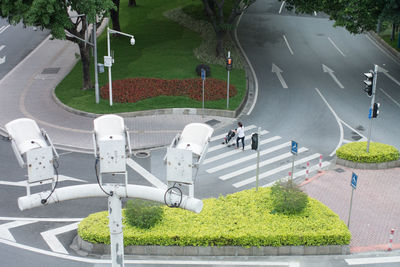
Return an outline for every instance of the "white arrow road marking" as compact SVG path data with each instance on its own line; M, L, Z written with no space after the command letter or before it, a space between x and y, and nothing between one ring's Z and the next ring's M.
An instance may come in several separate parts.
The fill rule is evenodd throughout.
M6 56L5 56L1 58L0 59L0 65L6 62Z
M288 87L281 74L283 72L278 66L273 63L272 64L272 71L274 74L275 72L277 76L282 85L283 88L288 88Z
M398 85L400 86L400 82L395 79L395 78L388 73L390 72L385 69L379 66L378 65L378 70L383 73L394 82Z
M342 90L344 87L337 78L334 74L334 71L328 67L326 65L322 64L323 71L326 73L327 71L329 74Z
M56 236L57 235L77 229L78 227L79 222L76 222L65 226L53 229L43 232L41 234L43 238L48 245L52 251L65 254L69 254L62 244L61 243Z
M6 185L13 186L26 187L27 185L27 180L23 180L25 181L12 182L8 181L0 181L0 185ZM59 182L64 181L74 181L78 182L87 183L87 181L75 178L62 175L59 175L58 180ZM40 183L36 183L29 186L32 187L40 185L52 183L52 181L51 180L47 180Z
M15 242L17 242L16 241L13 236L9 230L9 229L25 225L35 223L38 221L34 221L30 220L32 221L15 221L3 224L0 225L0 238Z

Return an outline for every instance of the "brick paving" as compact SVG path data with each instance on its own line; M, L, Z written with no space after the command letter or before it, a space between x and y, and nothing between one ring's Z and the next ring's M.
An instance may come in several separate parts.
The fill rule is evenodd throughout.
M383 170L355 170L337 165L335 169L328 171L302 186L303 190L310 196L320 201L332 209L347 225L349 212L351 193L352 188L350 185L351 177L353 170L358 176L357 188L354 192L351 219L349 228L352 235L350 246L352 252L383 250L387 249L390 231L393 227L395 231L393 242L393 249L400 249L400 168L396 168ZM336 172L339 167L344 172Z

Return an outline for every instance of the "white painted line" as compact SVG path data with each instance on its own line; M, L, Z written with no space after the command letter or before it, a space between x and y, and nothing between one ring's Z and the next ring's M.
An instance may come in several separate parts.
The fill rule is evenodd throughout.
M345 143L345 144L353 142L353 141L347 139L343 139L343 143Z
M285 1L283 1L281 5L279 11L279 13L280 15L285 4Z
M26 187L28 182L25 180L23 181L14 182L6 181L0 181L0 185L17 186L22 187ZM59 175L58 180L59 182L66 181L74 181L78 182L87 183L87 181L75 178L62 175ZM53 182L50 180L46 180L46 181L35 183L30 185L30 187L38 186L40 185L49 184Z
M38 221L14 221L12 222L11 222L3 224L0 225L0 238L8 240L13 242L17 242L16 241L13 236L9 230L9 229L14 228L25 225L35 223Z
M347 57L346 56L338 47L329 36L328 38L331 43L339 52L343 57Z
M345 259L348 265L367 265L387 263L395 263L400 262L400 256L394 256L390 257L371 257L359 258Z
M1 45L0 47L0 51L4 49L6 46L5 45Z
M127 264L151 264L186 265L240 265L242 264L248 266L278 266L299 267L299 264L296 262L281 262L253 261L193 261L195 260L188 261L180 260L182 261L175 260L171 261L165 260L125 260L124 262ZM0 239L0 243L40 254L57 258L69 260L78 262L82 262L94 264L110 264L112 260L90 258L86 257L81 257L73 256L65 254L61 254L50 251L45 250L36 248L29 246L5 240Z
M237 29L242 17L244 13L244 11L239 17L239 18L236 25L234 33L235 39L237 44L249 66L249 67L254 79L254 99L252 104L249 110L246 115L250 115L256 104L258 96L258 80L255 72L253 67L244 50L241 45L237 36Z
M218 136L214 136L209 140L212 142L218 140L222 141L224 137L225 137L227 133L223 133L225 134L216 135ZM248 125L250 126L246 126L245 125L244 130L247 131L251 130L257 127L256 125Z
M380 88L381 91L391 100L400 108L400 103L398 102L386 92L382 89Z
M288 87L281 73L283 72L278 66L273 63L272 64L272 72L276 74L283 88L288 88Z
M68 252L58 239L56 236L57 235L67 232L72 231L77 229L78 227L79 222L76 222L65 226L53 229L44 232L40 232L45 242L47 243L51 250L58 253L69 254Z
M239 175L243 174L247 172L256 170L257 166L257 164L253 164L253 165L246 167L234 172L229 173L218 178L222 179L220 180L225 180L230 179ZM259 167L262 167L268 165L272 163L277 162L286 158L288 158L292 156L292 154L291 152L287 152L278 156L262 161L259 163ZM298 150L298 152L299 154L308 150L308 149L303 147Z
M0 29L0 34L4 32L7 28L9 28L10 25L6 25L8 26L2 26Z
M288 48L291 54L294 55L294 54L289 44L285 35L283 35L283 37Z
M398 61L394 59L394 57L392 56L382 48L366 34L365 33L365 37L373 44L383 53L392 60L392 61L398 65L400 65Z
M356 133L360 136L363 137L358 141L367 141L367 138L365 136L355 129L342 120L340 118L340 122L350 129L351 130Z
M207 153L210 152L215 151L219 149L226 148L227 146L227 144L219 144L214 146L213 146L209 148L208 147ZM269 132L265 130L260 132L260 136L265 135L269 133ZM251 135L246 135L245 138L245 140L249 140L251 137ZM235 139L236 139L236 137L232 137ZM221 140L223 140L222 138Z
M259 180L266 178L272 175L291 168L292 167L292 163L287 163L289 164L284 165L260 174L259 176ZM233 184L234 187L237 188L247 185L256 181L256 175L252 177L244 180ZM320 154L316 153L312 155L307 157L306 157L294 162L294 166L305 163L312 160L316 158L319 158Z
M395 78L388 73L390 72L385 69L379 66L377 67L379 67L379 71L383 73L390 79L398 85L400 86L400 82L395 79Z
M167 190L168 188L166 184L161 181L156 177L129 157L126 162L129 167L130 167L152 184L157 188Z
M30 217L32 218L22 217L0 217L0 220L15 221L13 220L22 221L28 221L47 222L73 222L80 221L84 218L36 218Z
M324 72L324 73L328 73L331 77L338 85L342 90L344 87L337 78L334 74L334 71L328 67L326 65L322 64L322 68Z
M306 174L306 170L302 170L298 172L295 172L293 175L293 177L294 179L298 177L302 176ZM311 166L309 170L310 173L319 169L319 164L318 164ZM263 187L268 187L273 186L276 182L278 180L271 182L262 186ZM326 161L323 161L321 165L322 168L324 168L330 165L330 163ZM286 179L281 179L281 181L286 180L290 177L286 177Z
M340 147L343 141L344 135L343 125L342 124L340 119L337 115L333 109L329 104L322 94L319 90L318 88L315 88L317 92L328 107L332 113L336 120L339 127L340 133L340 138L337 146L332 152L330 155L331 156L333 156L338 148Z
M317 17L317 12L316 11L313 12L315 17L316 15Z
M238 149L232 149L231 151L223 153L213 157L204 160L203 164L207 164L223 158L227 157L240 153L242 153L242 150ZM281 137L279 136L276 136L260 141L259 146L281 139ZM251 147L250 145L246 145L245 148L246 149L250 149Z

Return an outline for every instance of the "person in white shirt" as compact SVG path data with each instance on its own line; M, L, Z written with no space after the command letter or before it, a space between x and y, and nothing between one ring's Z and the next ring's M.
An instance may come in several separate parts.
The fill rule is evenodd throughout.
M244 142L245 136L243 124L240 122L238 122L238 128L236 130L237 135L236 144L236 149L240 148L239 147L239 142L241 139L242 143L242 149L243 151L245 146Z

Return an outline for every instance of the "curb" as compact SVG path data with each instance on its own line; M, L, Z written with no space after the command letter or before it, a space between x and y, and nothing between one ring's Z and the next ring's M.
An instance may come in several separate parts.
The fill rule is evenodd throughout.
M338 158L336 158L336 164L347 167L356 169L375 170L389 169L392 168L400 167L400 159L395 161L386 162L378 163L362 163L350 161Z
M376 33L372 31L366 33L371 37L379 44L385 48L388 52L398 60L400 60L400 52L395 49L388 44Z
M350 245L329 245L327 246L290 246L274 247L270 246L254 247L244 248L246 247L232 246L210 247L184 246L185 247L176 246L127 246L124 250L126 255L137 255L148 256L152 255L167 256L272 256L295 255L299 256L306 255L346 255L350 254ZM81 255L98 254L110 254L110 245L100 244L94 244L83 240L77 235L69 247Z

